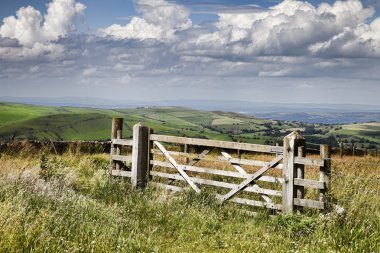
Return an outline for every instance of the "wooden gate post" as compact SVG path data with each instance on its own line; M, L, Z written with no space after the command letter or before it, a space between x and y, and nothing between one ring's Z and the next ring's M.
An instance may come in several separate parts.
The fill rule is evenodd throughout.
M296 155L300 158L305 157L306 155L305 140L303 139L299 139L298 141L297 139L298 145L298 151ZM305 191L304 186L295 186L294 188L295 190L294 197L300 199L304 199L305 193ZM304 179L304 173L305 165L301 164L297 164L295 165L296 169L296 173L295 178ZM302 211L303 209L302 207L298 206L297 206L296 210Z
M330 146L326 145L320 145L320 155L322 159L326 159L324 161L324 166L320 168L320 181L324 183L324 189L320 189L320 198L319 196L320 201L325 202L325 207L326 209L327 196L330 186L331 165L331 151Z
M149 176L150 164L150 134L151 130L147 127L140 123L133 126L133 137L132 160L132 171L131 182L133 188L144 188L147 184Z
M121 150L120 146L112 143L112 140L115 139L120 139L122 138L122 134L123 118L118 118L114 117L112 121L111 143L110 154L111 154L110 165L110 174L113 170L117 169L118 171L120 168L121 167L119 162L117 161L112 160L112 155L119 155L121 154Z
M303 187L294 187L294 178L298 177L303 179L304 173L304 166L294 164L295 156L298 156L298 151L302 152L301 156L304 156L303 148L305 144L305 140L299 133L295 131L288 135L284 139L283 164L283 175L284 180L282 188L282 210L284 214L292 214L294 209L294 198L302 197L303 199L304 191Z

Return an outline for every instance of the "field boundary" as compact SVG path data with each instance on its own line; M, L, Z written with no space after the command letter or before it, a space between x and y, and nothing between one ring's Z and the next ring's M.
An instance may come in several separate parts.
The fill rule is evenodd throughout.
M88 153L92 154L99 153L110 153L111 141L58 141L48 140L44 141L32 140L14 140L7 142L0 142L0 153L9 153L26 152L30 154L38 154L42 150L51 153L59 154L60 155L66 152L83 153Z

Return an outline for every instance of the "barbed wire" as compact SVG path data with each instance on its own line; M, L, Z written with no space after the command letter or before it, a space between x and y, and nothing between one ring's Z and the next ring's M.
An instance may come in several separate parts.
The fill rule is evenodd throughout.
M342 148L347 149L352 149L353 145L354 146L356 150L364 150L365 148L364 146L364 148L360 146L357 143L356 145L352 143L344 143ZM318 146L323 145L328 143L319 143L305 142L305 144L313 146ZM332 148L338 149L341 147L337 146L332 146ZM368 150L375 150L378 148L368 148Z

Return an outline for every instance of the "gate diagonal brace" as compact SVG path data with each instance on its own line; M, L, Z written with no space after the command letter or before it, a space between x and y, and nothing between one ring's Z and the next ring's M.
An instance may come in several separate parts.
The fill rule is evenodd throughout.
M171 157L167 150L164 148L162 144L157 141L152 142L158 147L163 154L169 161L177 170L180 174L191 187L198 193L202 192L201 191L198 186L194 183L186 173L185 171L180 168L178 164L173 157Z
M277 165L283 158L283 155L280 155L273 159L269 164L264 166L249 177L245 180L239 185L226 194L222 196L221 200L220 198L221 203L225 203L224 202L232 197L240 191L247 187L250 183L258 178L268 170L273 167Z
M231 163L232 166L238 171L243 174L248 174L241 166L235 163ZM232 156L230 155L226 152L221 152L221 153L224 157L228 159L232 159Z
M199 154L198 157L193 158L192 160L187 163L187 165L192 166L193 166L205 157L211 150L205 150ZM169 179L167 182L167 184L171 184L176 180L174 179Z
M241 173L244 174L248 174L240 165L235 163L231 163L232 166ZM267 203L272 204L273 202L271 198L268 195L264 194L260 194L260 195L264 200ZM230 155L226 152L221 152L222 155L228 159L232 159L232 156ZM262 189L257 184L253 182L253 184L252 185L257 187L258 189Z

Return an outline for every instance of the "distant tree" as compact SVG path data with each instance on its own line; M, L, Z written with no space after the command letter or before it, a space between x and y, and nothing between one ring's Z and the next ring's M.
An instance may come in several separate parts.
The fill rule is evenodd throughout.
M368 147L370 149L375 149L378 147L374 144L369 144Z

